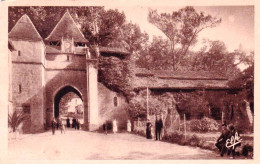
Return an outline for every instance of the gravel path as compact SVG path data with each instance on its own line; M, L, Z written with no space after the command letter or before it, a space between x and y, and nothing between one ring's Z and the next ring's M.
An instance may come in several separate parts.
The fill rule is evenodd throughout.
M149 140L143 137L127 133L109 134L108 135L83 131L66 130L66 134L60 134L60 131L56 131L56 135L52 135L50 131L44 133L25 136L15 140L9 140L8 147L9 159L80 159L129 159L223 159L216 156L216 153L211 151L198 148L167 143L159 141Z

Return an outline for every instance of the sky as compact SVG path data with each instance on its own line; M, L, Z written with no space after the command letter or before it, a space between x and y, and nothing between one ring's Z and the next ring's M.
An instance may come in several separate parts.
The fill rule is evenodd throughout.
M218 40L223 41L226 45L228 50L231 52L238 48L240 44L246 51L254 50L254 6L197 6L199 7L194 6L195 10L199 12L204 12L205 14L209 14L215 17L222 18L222 21L217 27L206 29L199 33L198 42L195 46L191 47L194 51L199 50L202 46L202 39ZM162 36L166 38L164 34L156 27L150 23L149 23L147 19L149 8L144 6L132 6L128 7L110 7L113 9L117 9L124 12L127 20L139 25L142 31L146 31L149 35L151 40L153 35L158 36ZM183 7L150 7L151 9L155 9L160 13L171 13L178 10Z

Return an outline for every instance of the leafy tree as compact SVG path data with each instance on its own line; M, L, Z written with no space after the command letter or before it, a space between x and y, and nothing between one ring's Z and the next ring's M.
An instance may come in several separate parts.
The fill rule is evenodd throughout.
M139 54L143 52L145 47L147 46L149 38L148 34L145 32L141 32L140 27L136 24L134 24L130 22L131 23L124 23L120 28L120 30L118 34L118 37L108 44L109 45L113 47L122 47L132 53L134 52Z
M205 42L205 46L197 53L196 53L192 56L191 63L191 69L197 71L210 71L215 72L221 75L223 75L232 79L237 75L240 71L235 63L236 58L234 54L227 51L227 49L223 41L216 41L206 40Z
M151 69L167 70L172 69L172 65L173 65L171 58L169 45L169 41L164 39L161 37L153 37L153 38L152 42L148 45L147 45L145 50L141 52L143 53L142 54L136 61L137 66L140 67L144 68Z
M199 13L192 7L186 7L180 10L175 12L175 10L172 14L166 13L162 13L159 15L156 10L149 10L148 21L153 24L163 32L167 37L170 41L170 46L172 57L173 62L172 62L174 67L180 67L179 63L184 56L185 56L188 51L190 46L196 43L197 36L201 31L205 29L214 27L222 21L219 19L210 15L205 15L203 12ZM177 50L176 49L177 47L181 47Z

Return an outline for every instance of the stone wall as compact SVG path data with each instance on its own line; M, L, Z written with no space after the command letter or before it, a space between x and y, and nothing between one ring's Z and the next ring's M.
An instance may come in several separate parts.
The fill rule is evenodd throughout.
M86 64L85 59L87 58L83 55L71 54L46 54L46 68L49 69L75 69L80 70L78 69L85 70L86 68Z
M18 41L12 40L12 43L17 52L12 54L12 92L13 108L16 110L22 110L28 116L26 121L24 123L22 128L24 133L31 133L40 132L44 130L44 125L45 121L43 117L44 111L44 102L45 104L44 97L44 80L42 74L44 72L44 68L42 58L44 54L44 46L42 42Z
M47 112L46 114L47 126L50 126L50 122L52 118L54 115L54 99L57 93L62 89L67 86L70 86L79 91L82 97L83 101L83 105L86 107L87 102L87 98L86 79L86 72L84 71L63 70L47 70L46 72L45 70L46 86L46 106Z
M42 41L34 42L30 41L12 40L11 39L12 44L13 44L15 49L19 51L20 52L15 55L12 55L12 61L29 62L43 63L43 58L45 49Z
M127 121L129 118L128 114L126 110L128 107L128 103L126 102L126 98L121 94L110 90L101 83L98 83L98 91L99 118L99 124L101 125L106 121L113 121L115 118L117 121L119 130L125 130L126 128ZM115 107L115 104L114 99L117 99L117 103Z

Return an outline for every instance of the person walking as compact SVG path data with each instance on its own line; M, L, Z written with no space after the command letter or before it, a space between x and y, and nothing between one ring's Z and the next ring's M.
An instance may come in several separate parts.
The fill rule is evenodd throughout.
M59 117L58 116L56 123L57 131L59 129L60 123L61 121Z
M80 124L78 119L76 119L76 128L75 129L79 130Z
M68 116L66 120L67 128L71 127L70 126L70 120Z
M158 134L158 140L161 140L161 137L163 125L162 117L161 115L158 121L158 132L157 130Z
M65 126L62 121L62 119L60 124L61 134L64 133L65 135Z
M163 126L163 124L161 116L160 117L158 120L158 116L156 116L156 121L155 125L156 125L155 129L157 130L155 130L156 136L156 140L161 140L161 133Z
M149 119L147 119L146 130L146 137L147 139L151 139L152 138L151 133L151 129L152 125Z
M107 122L106 120L103 124L103 130L104 134L108 135L107 134Z
M51 120L52 133L54 135L55 135L56 123L56 121L54 117L52 121Z
M118 131L117 125L117 121L115 120L113 120L113 133L117 133Z
M224 122L222 125L222 130L221 134L217 140L216 144L214 145L219 149L220 153L220 155L222 158L227 150L226 145L226 141L228 138L230 134L230 132L227 128L227 126Z
M76 130L76 120L75 116L72 120L72 128L75 128Z
M127 132L131 132L131 123L129 119L127 122Z

